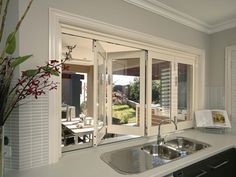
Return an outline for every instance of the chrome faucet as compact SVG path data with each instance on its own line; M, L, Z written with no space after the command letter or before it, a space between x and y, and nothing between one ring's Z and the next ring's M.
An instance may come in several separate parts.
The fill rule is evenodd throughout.
M161 135L160 131L162 123L169 121L171 123L172 122L175 126L175 130L177 130L177 126L176 121L169 119L171 120L162 120L158 125L158 129L157 140L157 144L160 145L164 144L164 138L161 137Z

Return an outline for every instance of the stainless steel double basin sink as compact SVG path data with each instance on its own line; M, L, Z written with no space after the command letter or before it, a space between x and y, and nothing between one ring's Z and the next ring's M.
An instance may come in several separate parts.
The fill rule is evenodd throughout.
M134 174L142 172L170 162L186 156L206 148L211 145L184 137L178 137L167 141L163 145L158 145L154 142L138 146L131 147L102 154L101 159L108 164L115 170L123 174Z

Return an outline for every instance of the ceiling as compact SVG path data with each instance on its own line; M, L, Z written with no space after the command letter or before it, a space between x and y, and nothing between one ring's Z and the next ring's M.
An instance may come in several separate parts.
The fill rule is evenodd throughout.
M124 0L124 1L135 5L165 17L173 20L177 22L209 34L231 28L236 27L236 0Z
M65 53L67 50L67 46L72 46L76 45L76 47L74 48L72 53L73 59L85 60L90 59L94 57L93 49L93 40L88 38L81 37L74 35L66 34L62 34L62 53ZM141 50L139 49L138 49L126 46L115 44L113 44L106 42L99 41L100 44L105 51L109 53L110 52L119 52L132 51Z

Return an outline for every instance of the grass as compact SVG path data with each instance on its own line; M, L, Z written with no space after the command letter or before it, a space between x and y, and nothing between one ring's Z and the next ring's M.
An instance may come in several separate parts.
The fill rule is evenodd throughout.
M112 107L113 117L118 118L116 119L120 119L120 122L123 123L134 123L136 122L135 111L133 108L129 107L129 105L113 105Z

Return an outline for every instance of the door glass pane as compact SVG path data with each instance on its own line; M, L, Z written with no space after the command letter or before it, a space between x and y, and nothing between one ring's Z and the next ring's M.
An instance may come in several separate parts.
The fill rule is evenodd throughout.
M100 129L104 124L105 126L106 120L106 112L105 108L106 100L106 84L105 79L106 75L105 58L102 57L106 55L105 54L99 55L98 53L98 91L98 103L97 101L98 109L98 125Z
M152 102L151 106L152 116L152 126L156 126L157 125L162 121L170 119L170 115L171 95L171 66L169 61L164 61L156 59L152 59ZM165 122L169 124L169 121Z
M139 106L140 100L140 63L139 58L130 58L128 59L116 59L118 60L113 59L112 62L112 124L118 125L135 126L139 126L139 114L140 104Z
M92 40L66 34L62 34L62 55L64 55L67 50L67 46L71 46L76 45L72 53L72 59L66 62L68 69L62 72L62 76L61 85L62 86L61 95L62 100L61 107L61 146L63 152L76 149L88 147L92 146L93 134L94 130L93 107L93 94L94 86L93 82L94 78L93 74L95 69L91 63L91 57L93 53L92 48Z
M62 118L61 116L62 136L62 143L63 151L66 151L70 149L76 149L76 147L70 147L74 145L78 147L83 145L87 146L91 146L91 135L93 130L86 129L89 123L91 128L93 123L92 116L93 113L91 109L88 109L87 105L92 103L90 98L87 96L91 94L91 85L87 85L88 82L91 82L91 72L86 73L82 72L81 68L89 70L93 68L89 66L76 66L68 65L77 70L77 72L67 71L62 73L62 99L61 112Z
M183 64L179 63L178 66L178 104L177 109L178 107L178 113L177 120L180 121L184 121L190 119L191 109L191 104L192 86L192 76L193 68L191 65Z

